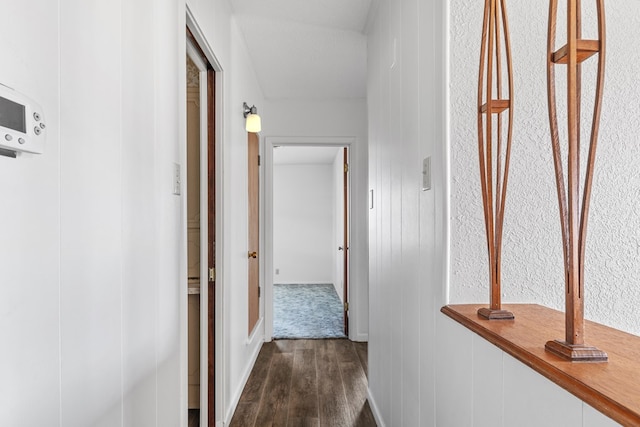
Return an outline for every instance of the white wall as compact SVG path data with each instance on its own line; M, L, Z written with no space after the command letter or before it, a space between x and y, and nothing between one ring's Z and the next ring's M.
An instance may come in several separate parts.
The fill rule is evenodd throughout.
M416 0L382 0L370 28L368 41L369 183L374 192L374 207L369 214L370 246L370 314L369 367L370 401L381 426L435 426L435 361L439 354L435 351L437 311L445 301L447 235L446 231L447 217L445 63L445 2L427 2ZM432 190L422 192L422 160L432 155Z
M217 300L222 302L222 313L218 313L217 335L223 337L222 347L217 350L217 370L222 376L222 386L216 390L221 401L217 409L217 419L229 423L255 359L264 339L263 315L264 309L262 300L260 306L261 318L254 334L248 337L248 267L247 262L248 240L248 171L247 134L244 127L243 102L257 105L261 113L264 100L245 46L245 42L226 0L195 0L188 5L197 19L201 30L223 71L217 77L219 95L222 99L217 118L222 124L218 137L218 205L223 207L218 213L217 252Z
M124 4L110 2L34 1L7 4L11 16L0 29L4 56L1 81L25 92L42 103L49 128L45 155L0 159L1 180L14 183L2 187L3 205L0 222L10 225L2 239L0 265L2 287L0 291L3 349L0 425L122 425L179 424L179 309L178 298L180 199L170 194L171 161L179 161L177 146L177 28L169 17L176 17L177 3L168 1ZM34 412L33 401L44 403Z
M303 165L283 164L274 164L273 214L274 212L273 239L274 283L292 284L290 283L319 284L333 283L334 247L333 236L333 206L334 202L333 191L333 176L332 166L327 164Z
M603 107L588 228L585 271L585 317L640 336L640 314L637 309L640 302L640 265L637 261L640 244L640 214L636 201L640 185L639 162L636 154L640 124L636 114L640 101L640 87L635 82L640 71L640 51L628 48L628 39L635 37L640 19L640 3L632 0L623 0L615 3L605 2L607 25L607 49ZM513 46L515 96L514 101L514 137L505 216L502 279L503 300L507 302L533 302L564 310L564 288L561 237L547 110L545 58L548 8L529 2L515 2L507 5ZM477 143L475 116L478 59L482 21L482 2L455 0L451 3L451 206L451 302L475 302L488 300L488 270L477 157ZM596 58L583 64L584 128L583 139L586 147L592 112ZM594 3L584 3L584 36L595 38ZM564 68L558 68L559 125L561 130L567 127L563 112L564 86ZM566 38L559 16L559 43Z
M60 25L56 18L58 7L56 3L43 0L30 2L12 2L10 9L4 7L6 16L11 15L0 28L0 82L20 90L40 103L45 111L48 137L45 155L11 159L0 156L0 178L4 184L0 188L1 202L0 221L4 229L0 243L0 337L3 348L0 358L0 375L3 379L0 383L0 424L13 425L19 420L26 425L57 425L60 415L60 271L60 164L58 82L60 77L58 36ZM38 411L32 410L34 401L43 402ZM40 13L32 14L35 6L40 7ZM29 261L37 262L37 268ZM15 37L20 32L25 36Z
M263 120L263 136L268 137L300 138L345 137L354 137L355 141L350 153L351 169L351 241L350 252L351 256L350 289L350 338L359 341L367 341L369 329L369 310L368 250L367 197L368 188L367 179L368 170L367 153L367 108L366 101L362 99L322 100L279 100L271 99L266 101L265 107L261 112Z
M186 424L186 239L184 233L185 201L172 193L172 164L184 162L184 112L185 4L175 0L123 2L99 2L30 0L8 2L4 13L10 17L0 29L0 81L21 90L41 103L46 114L48 138L45 155L25 155L15 159L0 157L1 203L0 222L6 226L0 245L0 339L4 345L0 361L0 424L34 426L177 426ZM246 143L240 106L246 96L260 103L262 96L226 0L195 0L189 3L195 16L225 72L221 89L224 107L221 140L221 183L227 196L241 189L246 195ZM221 420L232 408L261 341L260 333L252 340L236 331L246 331L246 259L246 241L236 241L236 235L246 236L246 205L229 199L220 216L229 227L219 234L220 253L226 253L218 291L225 299L225 345L219 359L224 364L223 399L218 415Z

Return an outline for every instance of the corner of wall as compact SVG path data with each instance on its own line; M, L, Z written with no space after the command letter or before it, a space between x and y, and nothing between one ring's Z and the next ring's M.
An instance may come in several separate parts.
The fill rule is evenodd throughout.
M264 317L260 319L253 333L246 342L246 347L254 347L248 363L243 371L241 378L235 390L233 391L230 403L225 414L223 425L230 425L232 419L244 389L254 366L263 344L264 344Z
M375 399L372 393L371 389L367 388L367 398L373 415L378 427L386 427L386 425L382 416L379 409Z

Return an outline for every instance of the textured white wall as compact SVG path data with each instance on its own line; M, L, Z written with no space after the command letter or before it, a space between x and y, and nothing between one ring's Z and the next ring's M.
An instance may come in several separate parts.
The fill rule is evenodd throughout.
M640 85L636 84L640 68L640 50L628 48L629 40L635 39L640 22L640 3L633 0L622 0L617 2L605 2L607 22L607 60L603 107L587 240L585 279L586 283L586 318L639 335L640 331L640 287L636 285L640 280L640 211L637 207L640 179L637 149L640 121L637 111L640 106ZM507 2L513 48L515 96L514 105L514 138L505 219L503 259L503 300L509 302L534 302L562 310L564 289L560 227L547 113L545 56L548 8L534 2ZM451 290L451 302L488 302L488 271L478 168L475 106L483 1L455 0L451 4ZM585 104L582 120L589 131L593 100L595 58L583 64ZM594 11L591 2L585 2L584 38L594 37ZM559 100L565 96L563 66L557 66ZM562 130L566 122L560 112L559 121ZM561 32L558 44L565 38Z
M274 273L274 283L307 283L311 284L332 283L334 259L333 242L333 206L334 202L333 173L331 165L307 165L277 164L274 167L273 212L273 256L274 268L279 270L279 274Z

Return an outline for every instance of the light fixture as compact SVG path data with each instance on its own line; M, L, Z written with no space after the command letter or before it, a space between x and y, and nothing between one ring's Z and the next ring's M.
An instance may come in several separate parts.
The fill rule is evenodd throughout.
M245 127L247 132L251 132L256 133L261 131L261 118L257 113L257 109L254 104L250 108L246 102L243 103L244 111L244 117L246 118L246 122Z

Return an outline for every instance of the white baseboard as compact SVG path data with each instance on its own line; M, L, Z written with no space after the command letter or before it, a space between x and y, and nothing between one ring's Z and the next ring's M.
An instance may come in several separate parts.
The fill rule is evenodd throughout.
M352 338L350 337L351 340L357 342L368 342L369 340L369 338L368 333L358 333L360 334L356 334L356 336Z
M378 427L386 427L386 425L383 420L378 407L373 397L370 389L368 389L367 392L369 404Z
M239 386L233 394L231 401L231 403L225 416L225 422L216 427L223 427L226 425L230 425L231 420L234 414L240 399L242 393L245 387L253 368L255 364L260 351L264 342L264 336L260 336L259 338L262 342L261 344L256 346L255 352L251 355L250 361L244 371ZM258 338L255 334L252 338Z

